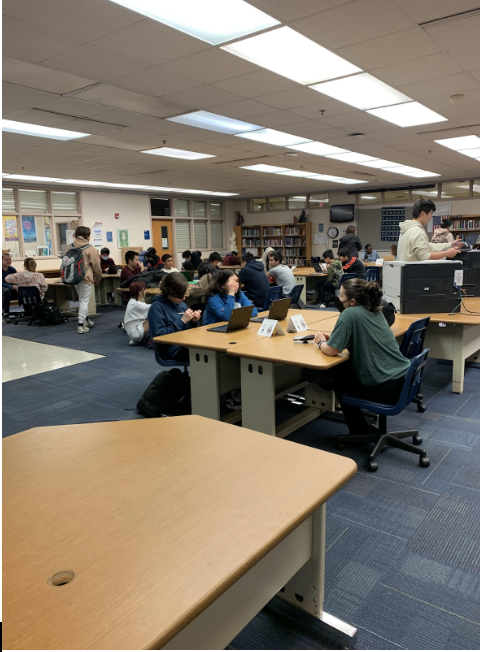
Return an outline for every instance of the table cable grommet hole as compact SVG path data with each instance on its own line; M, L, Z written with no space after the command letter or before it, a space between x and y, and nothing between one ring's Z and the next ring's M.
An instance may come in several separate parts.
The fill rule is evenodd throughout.
M48 583L52 586L62 586L69 583L74 579L75 575L74 571L68 570L58 572L53 575L48 579Z

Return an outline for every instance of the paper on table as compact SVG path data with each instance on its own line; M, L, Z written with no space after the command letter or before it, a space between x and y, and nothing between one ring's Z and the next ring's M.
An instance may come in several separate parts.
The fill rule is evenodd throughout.
M327 238L326 234L318 234L318 233L314 235L314 244L327 244Z

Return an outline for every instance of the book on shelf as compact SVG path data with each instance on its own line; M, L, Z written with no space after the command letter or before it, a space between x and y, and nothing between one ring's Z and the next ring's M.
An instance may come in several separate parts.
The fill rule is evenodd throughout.
M260 236L260 232L259 227L251 227L249 228L242 228L242 237L249 236Z
M261 247L261 242L260 238L243 238L242 241L242 247Z
M264 237L263 243L264 249L268 247L283 247L283 240L281 239L265 239Z

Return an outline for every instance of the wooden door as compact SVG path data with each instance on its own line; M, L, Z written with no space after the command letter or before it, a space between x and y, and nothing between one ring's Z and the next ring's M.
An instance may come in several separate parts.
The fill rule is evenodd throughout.
M173 256L174 250L172 232L172 220L166 220L152 219L152 233L153 245L156 250L158 255L161 257L166 253L171 253Z

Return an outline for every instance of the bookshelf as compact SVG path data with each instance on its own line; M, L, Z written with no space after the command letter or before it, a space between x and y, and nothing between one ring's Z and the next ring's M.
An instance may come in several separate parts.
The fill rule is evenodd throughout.
M459 237L465 239L467 235L477 233L480 238L480 215L455 215L448 218L451 219L453 223L451 230L452 234L456 237Z
M243 225L235 228L237 240L240 244L239 250L243 253L249 252L259 258L267 247L271 247L283 254L286 264L299 267L309 266L312 253L312 226L310 222L297 224Z

